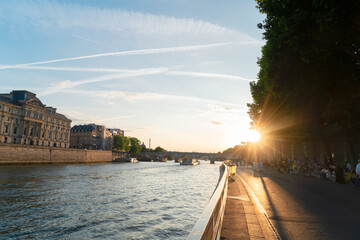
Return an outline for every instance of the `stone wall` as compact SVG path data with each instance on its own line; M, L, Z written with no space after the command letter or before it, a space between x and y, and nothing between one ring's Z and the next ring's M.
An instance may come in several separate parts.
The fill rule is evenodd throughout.
M77 149L61 148L45 147L24 145L14 144L3 144L3 142L0 146L0 164L20 164L43 163L79 163L102 162L112 162L112 152L110 151L91 150Z

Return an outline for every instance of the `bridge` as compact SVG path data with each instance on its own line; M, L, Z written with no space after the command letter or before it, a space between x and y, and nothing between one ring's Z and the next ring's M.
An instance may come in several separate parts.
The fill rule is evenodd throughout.
M239 155L237 154L212 153L190 152L166 151L168 152L142 152L138 154L139 159L140 158L146 158L160 161L165 162L169 159L175 160L175 162L179 162L183 159L186 158L204 160L222 161L225 160L235 160L239 159Z

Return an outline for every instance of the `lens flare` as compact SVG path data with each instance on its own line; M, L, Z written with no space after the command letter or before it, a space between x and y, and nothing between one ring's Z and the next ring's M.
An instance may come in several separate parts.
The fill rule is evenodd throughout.
M260 133L255 130L250 130L252 131L249 131L247 138L249 142L255 142L259 141L261 137Z

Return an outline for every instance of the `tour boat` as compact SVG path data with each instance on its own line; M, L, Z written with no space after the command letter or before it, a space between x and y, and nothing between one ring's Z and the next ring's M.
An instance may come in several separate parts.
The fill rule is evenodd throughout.
M201 163L196 159L183 159L180 163L180 165L198 165Z

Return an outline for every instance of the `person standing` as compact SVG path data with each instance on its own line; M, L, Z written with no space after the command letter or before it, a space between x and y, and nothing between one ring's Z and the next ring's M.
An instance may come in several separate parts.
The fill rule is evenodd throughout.
M360 160L359 158L357 165L356 166L356 170L355 171L358 176L360 176Z
M350 172L352 171L352 167L350 163L351 162L347 162L346 166Z

